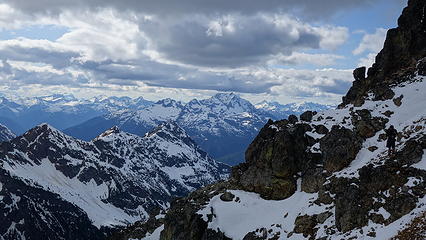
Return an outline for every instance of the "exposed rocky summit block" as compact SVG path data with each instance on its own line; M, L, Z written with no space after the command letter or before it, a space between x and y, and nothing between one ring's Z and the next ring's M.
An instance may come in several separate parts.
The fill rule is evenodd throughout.
M354 76L355 80L352 86L348 92L343 98L343 102L340 107L352 103L356 106L361 106L365 98L369 92L373 93L376 100L384 100L393 98L394 94L390 87L407 80L407 76L410 76L416 72L418 67L418 74L424 74L424 59L426 56L426 24L424 9L426 8L426 1L422 0L409 0L408 5L404 10L398 21L398 27L388 31L383 48L376 57L375 62L372 67L368 69L366 79L362 78L362 74L363 70L360 68L354 71Z
M316 115L317 112L311 111L307 111L303 113L300 116L300 118L302 121L311 122L314 115Z
M297 174L304 171L320 161L319 157L306 151L307 147L311 146L315 143L314 139L304 133L313 129L307 124L302 124L288 125L288 121L280 121L274 122L270 121L265 125L246 151L246 162L234 168L232 176L245 190L259 193L264 199L283 199L292 195L296 189L296 184Z
M320 148L323 155L323 159L324 165L325 170L332 172L338 171L346 167L354 160L362 145L362 138L355 133L351 130L336 125L332 127L330 132L320 140Z

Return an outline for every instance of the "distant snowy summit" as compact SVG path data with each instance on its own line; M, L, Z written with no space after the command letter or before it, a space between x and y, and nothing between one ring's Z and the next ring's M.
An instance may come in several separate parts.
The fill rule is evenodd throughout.
M72 239L101 239L105 229L128 224L141 219L147 219L150 213L159 209L166 209L173 198L184 195L198 188L226 178L229 173L229 166L216 162L193 141L179 126L172 122L167 122L157 127L143 137L138 136L121 131L118 127L112 127L91 141L85 142L66 135L48 124L41 124L10 141L0 143L0 212L0 225L5 227L0 229L0 236L7 239L15 239L18 235L29 239L35 234L63 239L72 236Z
M327 105L310 102L293 103L287 104L281 104L276 102L263 101L255 105L256 108L264 111L272 115L274 120L278 120L288 118L289 115L299 115L307 111L318 111L316 112L323 111L329 109L337 107L333 105Z

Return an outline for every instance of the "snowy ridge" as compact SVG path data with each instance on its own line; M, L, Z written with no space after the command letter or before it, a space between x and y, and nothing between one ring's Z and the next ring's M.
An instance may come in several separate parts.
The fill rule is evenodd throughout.
M85 212L95 227L125 225L148 217L149 212L156 208L164 209L173 197L181 196L197 188L227 177L229 170L228 166L215 162L190 139L183 130L173 123L166 123L156 128L154 133L141 137L120 131L117 127L111 128L90 142L81 141L66 135L47 124L40 125L7 143L7 150L0 151L0 159L2 167L14 177L24 180L29 186L40 188L59 195L62 199L77 206Z
M283 119L287 118L291 114L295 115L299 115L306 111L324 111L328 109L333 109L336 107L332 105L325 105L316 103L308 102L293 103L285 104L281 104L277 102L262 101L254 105L258 109L264 111L272 115L275 120Z
M4 141L8 141L16 137L16 135L5 126L1 124L0 125L0 142Z

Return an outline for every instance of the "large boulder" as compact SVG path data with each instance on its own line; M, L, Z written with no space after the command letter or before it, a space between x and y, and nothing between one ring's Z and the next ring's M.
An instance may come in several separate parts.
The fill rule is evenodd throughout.
M304 133L313 129L307 124L290 124L286 121L278 121L276 122L268 122L247 149L246 154L246 162L233 168L232 174L232 178L238 182L244 190L256 192L266 199L283 199L289 197L295 192L297 176L299 172L303 172L318 163L319 159L313 154L306 151L307 148L315 143L314 139Z
M308 122L311 122L313 117L316 113L316 112L311 111L307 111L303 113L300 116L300 120Z
M355 158L362 146L362 139L355 133L351 130L346 128L335 125L332 128L330 132L320 140L320 148L323 155L324 169L329 172L333 172L338 171L348 166Z
M375 135L377 131L384 129L386 124L389 120L387 118L377 117L372 117L370 111L366 109L362 109L351 113L352 116L351 121L352 119L352 123L355 127L355 130L358 135L365 139L371 137Z

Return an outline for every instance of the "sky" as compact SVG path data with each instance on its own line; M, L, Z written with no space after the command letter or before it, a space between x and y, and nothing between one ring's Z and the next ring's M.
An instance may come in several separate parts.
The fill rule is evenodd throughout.
M263 100L276 101L283 103L309 101L328 104L338 104L351 85L353 69L359 66L371 66L375 56L382 48L387 29L397 27L397 19L406 5L406 0L324 0L320 1L304 0L218 0L214 1L202 0L37 0L0 0L0 94L26 97L62 93L72 94L82 98L89 98L97 95L143 97L150 100L156 100L168 97L184 101L196 98L206 98L218 92L234 92L255 103Z

